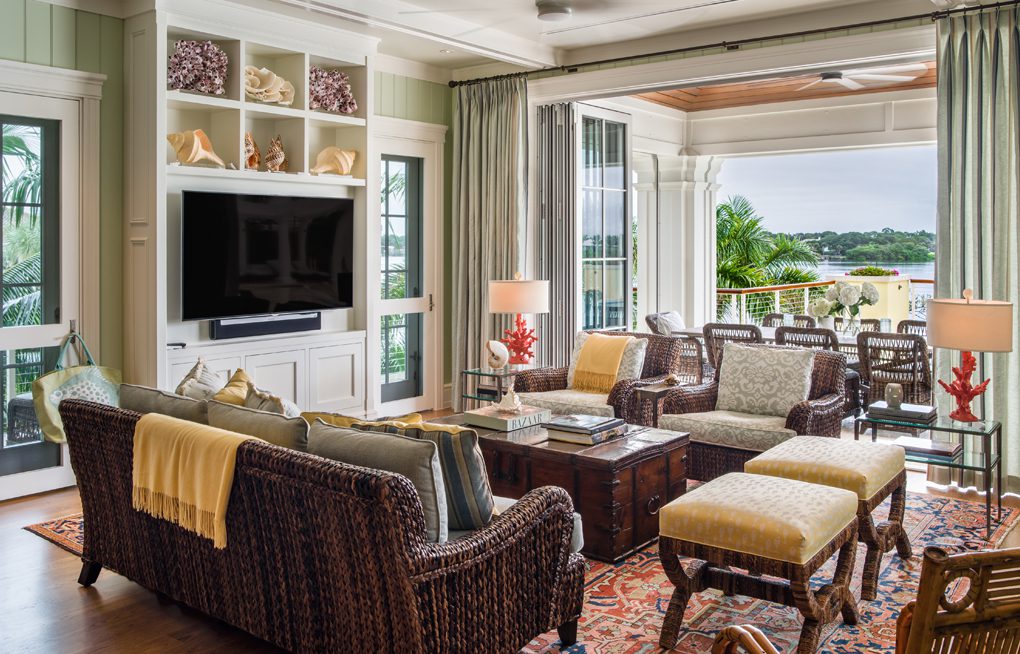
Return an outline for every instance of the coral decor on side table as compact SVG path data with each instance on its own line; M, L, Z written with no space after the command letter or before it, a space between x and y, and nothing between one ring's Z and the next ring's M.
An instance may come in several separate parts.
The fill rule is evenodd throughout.
M502 340L511 354L509 363L513 365L529 364L535 355L532 346L538 340L533 329L528 328L524 314L549 313L549 282L545 280L523 280L519 272L514 275L514 280L496 280L488 282L488 300L490 313L503 313L516 314L514 330L505 330L505 336Z
M225 52L211 41L182 40L175 43L175 50L169 58L167 66L167 87L173 90L185 90L214 95L223 95L228 67L228 58Z
M988 390L990 378L974 386L970 380L977 367L977 361L971 352L976 351L989 353L1013 351L1013 305L1009 302L989 300L974 300L972 289L964 289L962 299L933 298L928 300L926 310L928 327L927 334L929 344L933 347L961 351L961 366L953 368L954 381L950 384L939 379L939 384L956 400L956 408L950 414L950 418L962 422L975 422L981 420L971 411L971 402Z

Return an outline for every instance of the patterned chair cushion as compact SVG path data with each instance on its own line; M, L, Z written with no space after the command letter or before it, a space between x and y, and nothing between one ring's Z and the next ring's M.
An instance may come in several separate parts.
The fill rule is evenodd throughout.
M608 404L608 394L591 393L569 389L539 392L527 392L519 394L522 404L549 409L556 415L578 414L615 417L614 407Z
M718 410L702 413L672 414L660 416L658 427L669 430L689 432L691 441L732 448L761 452L773 447L797 435L794 430L786 428L786 418L782 417Z
M856 493L861 501L872 497L904 470L905 462L905 453L902 447L890 444L850 441L834 438L814 436L798 436L768 450L745 464L745 472L797 480L845 489Z
M578 553L583 547L584 542L583 537L582 518L576 511L573 515L573 529L570 542L570 553ZM510 498L493 496L494 504L493 519L500 514L506 511L518 501ZM450 541L469 536L476 530L451 530L448 537Z
M755 414L786 417L795 405L807 399L810 391L814 351L794 348L766 348L727 343L724 347L716 409Z
M616 382L641 378L648 342L646 338L635 338L626 346L616 377ZM575 371L581 351L582 346L589 336L587 332L582 331L577 333L568 368L567 383L567 388L572 390Z
M670 503L660 511L660 536L801 565L810 560L856 518L858 499L856 494L847 490L781 478L743 473L730 473L698 487Z

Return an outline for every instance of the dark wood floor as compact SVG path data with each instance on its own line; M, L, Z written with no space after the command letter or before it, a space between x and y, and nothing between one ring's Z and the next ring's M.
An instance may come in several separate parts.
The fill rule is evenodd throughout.
M276 652L280 650L230 627L166 600L114 573L103 571L96 585L84 590L76 582L81 563L77 557L24 530L24 526L81 511L77 489L71 488L0 504L0 652L51 652L63 654L82 652L129 652L136 654L163 652L195 654L206 652ZM928 488L921 473L910 473L909 487L916 492L928 492L967 498L959 493L940 493ZM1020 547L1020 530L1015 530L1007 539L1006 547ZM1020 501L1013 496L1007 503L1020 508Z

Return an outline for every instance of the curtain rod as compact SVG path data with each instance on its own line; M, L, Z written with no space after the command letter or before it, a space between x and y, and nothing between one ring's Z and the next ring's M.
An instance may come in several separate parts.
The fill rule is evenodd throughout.
M678 54L712 48L724 48L728 50L738 50L741 46L760 42L814 35L834 31L856 29L879 26L914 20L929 18L934 22L942 18L953 15L1016 5L1020 4L1020 0L1005 0L993 3L893 18L870 21L832 27L818 28L763 37L754 37L731 41L723 41L715 43L671 49L637 55L630 55L566 65L547 67L535 70L458 81L452 80L448 83L451 88L496 80L530 76L551 72L573 73L586 67L637 60L646 58Z

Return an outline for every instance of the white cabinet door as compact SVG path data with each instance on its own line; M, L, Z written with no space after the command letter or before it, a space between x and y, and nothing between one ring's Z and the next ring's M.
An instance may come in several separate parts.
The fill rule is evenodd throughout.
M364 342L351 343L309 349L309 386L310 394L307 411L337 411L355 409L364 410L365 395Z
M245 370L259 388L294 402L304 410L307 392L306 355L306 350L289 351L247 355L244 364Z

